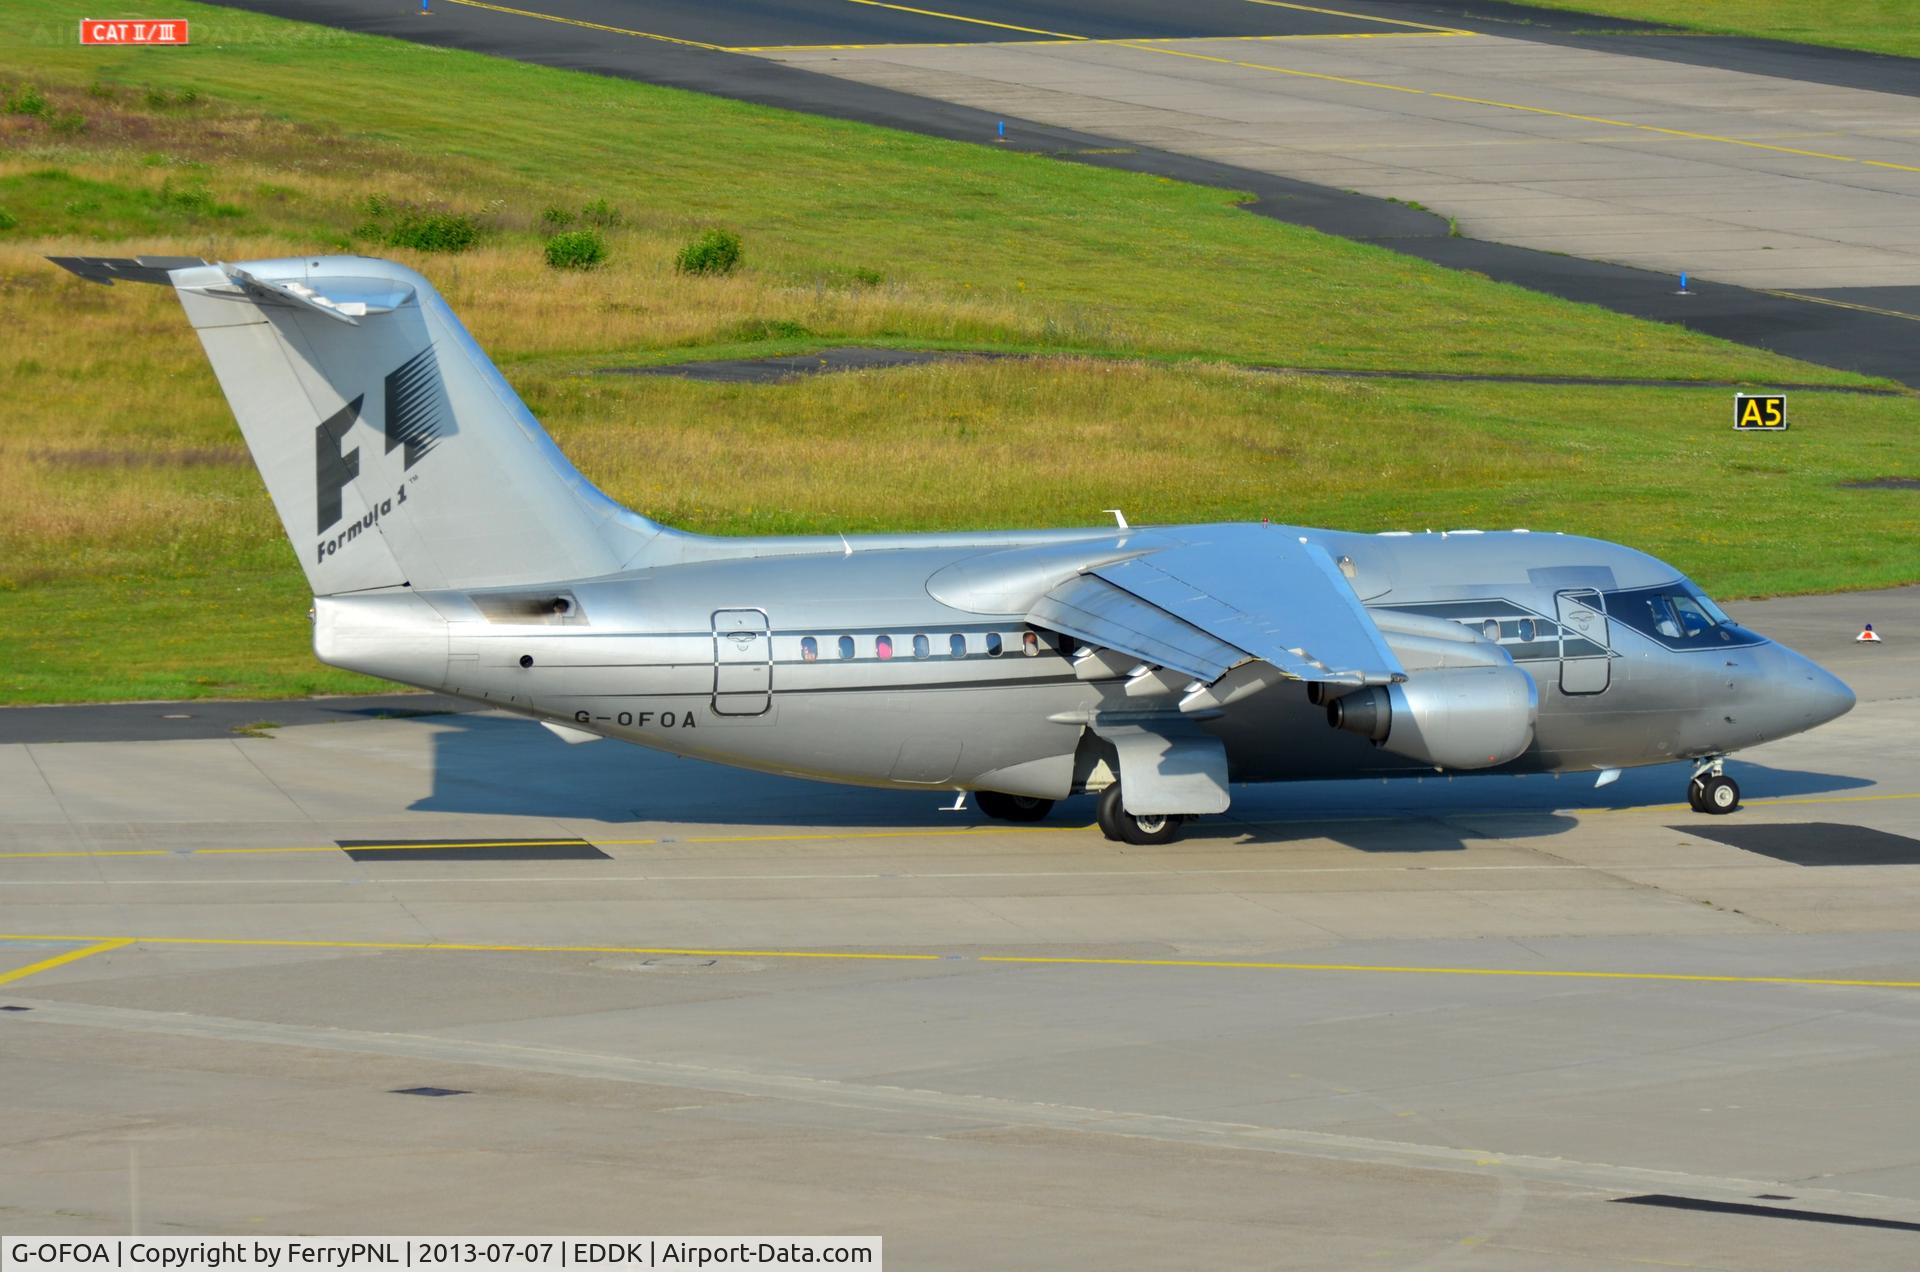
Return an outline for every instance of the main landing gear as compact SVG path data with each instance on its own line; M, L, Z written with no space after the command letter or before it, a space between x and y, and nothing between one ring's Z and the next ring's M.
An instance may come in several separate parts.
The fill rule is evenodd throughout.
M1054 802L1048 799L978 790L974 795L976 805L982 813L995 819L1019 823L1039 822L1050 814Z
M1724 757L1715 757L1700 764L1689 782L1687 794L1689 806L1695 811L1715 815L1724 815L1734 811L1740 806L1740 792L1737 782L1723 773Z
M1185 818L1177 815L1136 816L1126 811L1122 802L1120 783L1113 783L1099 794L1096 812L1098 825L1107 839L1137 845L1157 845L1172 842L1178 835Z

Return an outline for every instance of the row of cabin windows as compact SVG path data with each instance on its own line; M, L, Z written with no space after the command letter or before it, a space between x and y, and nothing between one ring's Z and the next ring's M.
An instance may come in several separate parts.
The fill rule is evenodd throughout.
M1526 618L1517 622L1509 621L1504 624L1497 620L1489 619L1480 624L1479 629L1487 640L1497 642L1509 636L1524 642L1531 642L1537 638L1549 640L1557 638L1558 633L1554 623ZM1460 625L1472 628L1473 624L1464 622Z
M871 655L881 660L891 660L900 651L893 636L882 634L872 638ZM954 633L947 638L946 657L963 658L970 654L968 639L964 634ZM932 639L926 634L915 634L909 639L912 656L917 659L930 658L933 653ZM854 659L860 652L855 638L849 634L837 638L836 652L841 660ZM818 661L821 653L819 637L807 636L801 639L801 658L808 662ZM985 655L999 658L1007 648L1001 633L991 632L985 635ZM1026 657L1037 657L1042 650L1037 634L1028 630L1020 638L1020 648Z

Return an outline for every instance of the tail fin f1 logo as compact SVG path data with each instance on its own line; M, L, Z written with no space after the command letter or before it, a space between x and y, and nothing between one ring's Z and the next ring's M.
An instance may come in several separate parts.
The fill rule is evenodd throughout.
M343 450L345 437L358 417L364 395L354 399L316 427L316 499L318 524L317 533L324 533L341 520L343 513L343 490L360 474L359 449Z
M439 442L444 426L444 391L431 346L386 375L384 383L385 412L382 424L386 454L403 448L403 471L410 470ZM344 440L359 417L365 394L355 398L315 428L317 533L323 534L343 519L343 490L360 475L360 449L346 449Z

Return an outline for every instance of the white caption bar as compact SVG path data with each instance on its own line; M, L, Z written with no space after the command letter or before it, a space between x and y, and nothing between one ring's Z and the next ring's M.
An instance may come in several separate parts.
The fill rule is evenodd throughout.
M881 1237L775 1236L747 1237L685 1236L592 1237L379 1237L357 1238L271 1237L0 1237L0 1272L104 1272L110 1268L152 1272L210 1272L238 1268L261 1272L325 1269L334 1272L384 1272L389 1269L447 1270L484 1269L490 1272L567 1269L602 1272L630 1269L726 1269L803 1266L883 1269Z

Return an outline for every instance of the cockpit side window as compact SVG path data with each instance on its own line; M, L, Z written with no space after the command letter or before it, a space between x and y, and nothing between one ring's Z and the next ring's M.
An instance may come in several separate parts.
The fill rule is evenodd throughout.
M1707 598L1683 581L1654 587L1606 592L1606 608L1613 619L1672 648L1712 648L1735 643L1755 643L1760 639L1735 624Z

